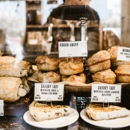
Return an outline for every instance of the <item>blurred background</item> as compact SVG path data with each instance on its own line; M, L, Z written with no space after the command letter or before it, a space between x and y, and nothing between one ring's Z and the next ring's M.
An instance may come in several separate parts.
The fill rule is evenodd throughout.
M81 20L67 20L57 19L50 17L50 13L64 2L63 0L5 0L1 0L0 3L0 49L1 55L11 55L15 56L20 59L25 59L31 61L32 63L37 55L54 54L58 52L58 41L81 41L81 26L80 28ZM98 14L100 18L100 21L92 20L86 20L86 38L88 49L90 55L95 52L102 49L107 49L114 45L120 44L121 34L121 0L115 0L117 1L109 0L101 0L97 2L97 0L89 0L89 6L95 10Z

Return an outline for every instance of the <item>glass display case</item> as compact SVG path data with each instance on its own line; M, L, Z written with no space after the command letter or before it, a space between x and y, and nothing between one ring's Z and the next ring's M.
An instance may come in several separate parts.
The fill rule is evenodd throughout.
M109 0L101 0L98 4L96 0L24 0L2 0L0 3L0 77L0 129L24 130L38 130L42 129L67 130L109 130L111 129L126 130L130 129L130 115L125 117L107 120L92 120L86 110L92 102L91 97L93 84L100 85L101 90L97 91L105 94L104 87L101 88L102 84L111 86L112 84L116 89L119 84L121 88L118 93L121 98L115 97L121 102L107 102L107 106L111 105L120 107L124 107L129 111L130 107L129 102L129 76L129 70L124 74L128 80L123 82L120 78L117 69L119 64L126 65L125 67L129 69L129 48L120 48L120 52L119 57L126 55L125 60L126 61L113 59L118 56L117 52L119 47L122 47L121 38L121 26L120 22L121 12L121 1L117 0L115 3ZM60 117L61 112L65 113L61 117L54 119L50 119L51 113L49 113L48 118L50 120L36 121L36 116L42 112L45 114L51 111ZM40 104L32 109L36 112L34 115L30 113L31 105L34 101ZM78 51L74 54L77 56L67 55L67 52L74 51L77 46L79 47ZM62 106L62 112L57 111L60 107L56 107L56 112L52 109L54 104ZM64 52L59 51L60 49L60 45L69 49ZM54 100L51 95L58 96L58 98L64 100ZM67 57L59 57L59 53L65 53ZM67 107L69 107L71 111L68 115L66 115ZM82 44L82 41L86 45L81 49L79 44ZM42 100L39 99L50 95L50 98ZM111 77L110 69L114 75L114 81ZM117 93L113 90L109 90L110 93ZM63 84L63 92L60 91ZM96 102L100 104L104 104L104 102ZM44 109L48 105L49 110ZM101 107L102 110L108 107ZM84 48L87 48L84 54ZM105 74L105 70L109 70ZM38 88L38 84L40 84L40 88ZM82 55L77 55L82 52ZM69 45L72 47L67 48ZM103 61L104 65L101 65Z

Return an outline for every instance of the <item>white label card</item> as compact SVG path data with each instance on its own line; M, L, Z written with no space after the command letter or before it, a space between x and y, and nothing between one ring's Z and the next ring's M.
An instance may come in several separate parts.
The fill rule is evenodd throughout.
M88 53L87 48L87 41L68 41L64 42L58 42L59 53L59 57L87 57Z
M130 48L124 47L119 47L118 50L117 56L117 60L130 61Z
M0 116L4 116L4 101L2 100L0 100Z
M34 100L39 101L63 101L64 93L64 84L60 84L48 83L35 83L34 98Z
M112 102L121 102L121 85L115 84L92 84L91 93L91 102L109 102L107 103Z

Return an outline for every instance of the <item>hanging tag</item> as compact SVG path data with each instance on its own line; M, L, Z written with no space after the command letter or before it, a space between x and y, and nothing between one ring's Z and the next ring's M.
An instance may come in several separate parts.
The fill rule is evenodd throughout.
M130 61L130 48L124 47L119 47L118 50L117 56L117 60Z
M87 42L85 41L73 41L69 42L71 41L68 41L64 42L58 42L59 53L59 57L68 57L68 55L71 55L73 57L87 57L88 54L87 49Z
M91 93L91 102L104 102L105 98L108 102L121 102L121 85L113 84L92 84Z
M2 100L0 100L0 116L4 116L4 101Z
M64 91L64 84L60 84L48 83L35 83L35 88L34 93L35 91L34 96L34 100L39 101L47 101L49 99L52 101L63 101Z

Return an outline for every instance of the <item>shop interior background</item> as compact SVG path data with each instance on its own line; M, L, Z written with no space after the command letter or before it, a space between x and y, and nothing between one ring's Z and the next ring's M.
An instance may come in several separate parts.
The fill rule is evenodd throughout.
M24 58L23 57L24 50L23 45L25 41L26 33L27 22L26 5L29 0L23 1L25 0L15 0L7 1L2 0L4 1L0 1L0 43L1 53L9 50L12 54L17 56L20 59ZM115 0L117 1L109 0L100 0L97 4L97 0L88 0L91 2L89 3L90 7L91 7L97 11L100 17L103 30L111 30L120 38L121 18L121 0ZM46 23L48 18L52 10L57 7L61 4L63 4L63 0L41 0L40 3L41 7L40 10L37 10L38 13L41 14L41 25L47 24ZM36 4L39 4L37 0L37 3L35 0ZM9 46L5 46L6 43Z

